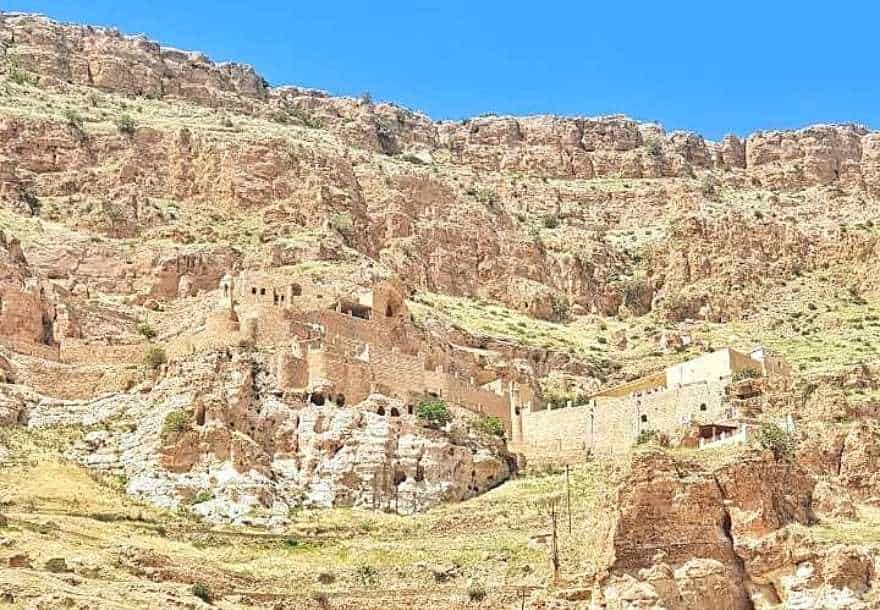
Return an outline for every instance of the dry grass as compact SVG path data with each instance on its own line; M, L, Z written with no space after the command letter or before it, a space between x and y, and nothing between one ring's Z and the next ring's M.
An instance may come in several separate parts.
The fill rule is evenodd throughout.
M529 546L529 536L547 530L548 524L535 502L550 493L565 492L564 475L557 473L523 477L468 502L445 506L414 517L341 509L299 511L290 529L280 532L209 527L184 516L141 504L123 495L113 480L103 481L58 457L58 451L82 432L70 429L44 432L4 431L1 442L8 450L8 461L0 471L1 508L11 523L1 534L15 539L15 550L29 553L34 571L8 571L0 580L37 590L51 590L52 575L41 568L50 557L63 557L72 565L98 566L100 575L85 581L79 593L105 591L112 597L122 586L141 590L146 582L122 559L132 548L166 560L170 586L181 595L187 595L187 579L199 573L218 587L283 596L310 594L310 584L291 591L290 582L317 583L320 574L333 574L333 583L320 585L321 590L337 597L368 595L375 590L432 591L455 598L472 578L485 583L490 595L523 585L544 587L550 575L547 551ZM613 518L614 488L621 471L611 464L592 463L574 467L571 473L573 531L568 535L567 516L560 531L563 572L572 576L603 563ZM430 567L455 565L459 574L448 582L436 583ZM375 582L364 582L364 569L375 575Z

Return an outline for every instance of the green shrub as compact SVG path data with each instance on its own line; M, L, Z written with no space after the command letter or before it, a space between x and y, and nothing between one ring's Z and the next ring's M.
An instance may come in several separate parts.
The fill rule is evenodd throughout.
M642 430L639 434L636 443L638 445L642 445L650 442L657 437L657 431L648 429L646 430Z
M452 416L445 402L438 398L424 400L418 405L417 416L425 422L428 426L439 428L444 426L452 421Z
M192 585L191 589L191 593L196 597L200 599L209 604L213 602L213 595L208 585L201 582L197 582Z
M794 448L794 440L791 434L784 430L775 423L770 422L762 424L755 437L760 447L771 450L777 460L790 455Z
M373 586L377 584L379 580L379 576L377 570L372 566L364 564L357 567L355 573L358 582L363 586Z
M644 146L649 155L654 158L657 159L661 157L663 152L662 147L659 141L655 139L651 138L645 142Z
M702 178L700 190L701 190L702 195L709 199L713 199L717 195L720 185L718 179L711 173L706 175Z
M21 68L17 59L13 57L7 61L6 71L7 77L10 81L18 85L37 85L37 78Z
M353 230L353 223L351 215L346 212L335 214L330 218L330 226L332 229L345 236L349 236Z
M190 504L194 505L206 502L211 500L215 497L210 491L206 490L201 490L193 496L190 501Z
M148 340L152 340L156 336L156 332L151 326L147 320L143 320L138 326L138 333L143 336Z
M557 215L553 214L547 214L543 219L543 226L548 229L554 229L558 227L560 223L559 224L559 219Z
M489 416L479 420L477 425L478 429L487 434L503 438L505 435L505 431L502 420L498 417L494 416Z
M490 207L492 207L498 203L498 197L496 192L494 189L486 187L471 187L466 190L466 194L474 198L479 202Z
M189 413L181 409L170 411L166 416L161 431L161 435L164 440L167 440L187 429L189 425Z
M757 369L749 367L735 372L732 377L732 382L737 382L742 381L746 379L755 379L761 377L761 373Z
M71 109L64 110L64 117L68 125L78 131L82 131L84 126L84 118L75 111Z
M475 580L471 580L468 585L467 592L469 601L478 602L482 601L488 596L484 585L482 582Z
M401 156L401 160L417 165L424 165L426 164L424 160L417 156L412 154L406 154Z
M144 358L144 363L147 368L154 370L158 368L163 364L167 362L167 357L163 347L153 345L149 347L145 353Z
M133 118L129 114L124 114L117 120L116 125L118 132L124 135L131 136L136 132L136 124Z
M571 306L569 300L565 297L554 297L553 301L551 305L554 320L559 321L566 321L570 318Z

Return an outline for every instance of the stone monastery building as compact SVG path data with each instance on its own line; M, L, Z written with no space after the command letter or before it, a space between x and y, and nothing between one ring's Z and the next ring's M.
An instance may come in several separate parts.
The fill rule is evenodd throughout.
M704 354L651 375L593 394L584 404L553 410L523 410L514 416L512 423L512 439L514 448L528 455L574 456L580 453L611 453L631 447L644 432L674 432L690 426L702 424L719 424L727 428L736 428L738 415L727 402L727 389L737 372L748 370L753 375L763 377L789 377L791 372L787 363L780 357L760 348L747 355L728 348Z

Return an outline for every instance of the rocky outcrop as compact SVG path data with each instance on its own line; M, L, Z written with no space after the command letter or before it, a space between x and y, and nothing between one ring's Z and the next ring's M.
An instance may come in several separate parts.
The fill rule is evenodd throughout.
M796 525L809 525L815 521L814 508L834 519L851 517L851 505L829 498L833 491L826 482L818 485L794 462L774 459L770 453L755 453L711 471L692 462L680 460L653 449L635 455L630 476L622 485L619 494L619 514L613 538L614 559L600 589L607 608L768 608L783 604L785 608L818 607L858 608L874 594L874 564L869 554L857 547L820 545Z
M516 464L507 454L502 441L472 430L462 421L445 431L427 428L413 416L405 414L404 404L377 395L354 407L342 407L328 401L319 407L301 398L282 398L273 373L256 355L214 353L175 364L179 368L150 386L136 388L133 395L118 395L96 402L84 401L79 409L45 399L30 411L28 425L37 426L112 421L105 430L88 433L70 452L70 457L96 470L126 476L128 492L160 506L185 506L211 520L273 524L285 523L289 510L304 505L324 507L343 506L390 510L409 515L446 502L461 501L500 484L510 476Z
M143 36L126 36L113 29L57 23L41 16L5 13L0 15L0 42L7 63L37 73L43 78L89 86L130 95L158 98L168 96L175 96L201 104L242 106L245 100L266 99L268 85L251 67L232 63L216 64L200 53L183 51L161 46Z

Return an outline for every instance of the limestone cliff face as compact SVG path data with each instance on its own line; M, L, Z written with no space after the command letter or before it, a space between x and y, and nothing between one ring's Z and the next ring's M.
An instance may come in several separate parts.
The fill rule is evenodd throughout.
M332 97L326 93L294 87L271 88L250 66L232 63L215 63L200 53L164 47L142 36L126 36L112 29L56 23L44 17L9 13L0 15L0 50L9 62L40 75L46 81L83 85L130 95L158 98L179 98L201 104L269 115L275 108L313 116L353 143L389 154L418 149L448 155L455 162L478 169L529 172L547 176L641 178L690 175L694 169L714 168L743 171L766 187L784 189L833 184L880 193L880 137L859 126L816 126L797 131L755 133L744 140L729 136L719 143L708 142L696 134L683 132L667 133L657 125L636 122L625 117L577 118L542 116L522 118L487 116L460 122L434 122L425 116L393 105Z
M126 476L128 493L165 507L186 506L214 522L285 524L290 510L304 505L321 507L352 506L411 514L443 503L470 498L505 481L512 473L514 461L507 455L503 442L472 430L462 421L443 431L427 428L406 412L403 403L376 395L360 404L343 408L329 402L319 406L305 402L303 397L282 397L273 373L257 355L213 353L183 361L154 381L146 381L131 392L96 401L64 403L34 397L23 406L8 405L9 417L25 418L29 426L107 423L106 429L91 433L69 451L70 457L98 471Z
M707 607L729 608L814 607L858 608L876 598L875 568L869 552L856 546L821 544L798 526L813 523L814 480L794 462L776 460L769 454L757 454L712 471L658 452L649 452L636 456L631 477L621 485L619 516L613 540L615 560L600 591L608 607L694 610Z
M173 95L210 105L238 105L249 99L265 99L267 92L266 82L250 67L232 63L216 64L200 53L183 51L161 46L143 36L125 36L113 29L57 23L43 17L5 13L0 16L0 44L7 60L47 78L140 96L155 97Z
M3 71L26 70L46 90L65 94L78 86L161 103L183 103L228 114L222 124L205 129L182 121L135 126L131 133L83 128L74 121L17 116L0 116L0 191L5 206L23 215L36 214L33 206L50 199L41 215L83 233L118 239L160 239L178 243L213 242L229 237L211 220L233 218L248 229L250 239L269 244L302 230L321 234L326 246L346 246L397 274L411 287L458 295L497 299L535 317L551 319L559 302L604 315L639 315L658 308L677 318L737 319L767 294L766 277L784 281L811 263L851 264L853 280L875 291L880 284L868 260L876 254L876 238L804 229L770 198L772 220L733 215L723 220L691 220L709 204L705 179L723 189L763 189L781 193L819 187L849 198L838 204L857 212L880 191L880 136L859 126L816 126L796 131L756 133L743 139L730 135L718 143L623 117L483 116L460 122L440 122L392 104L340 97L296 87L271 88L248 66L213 63L202 55L166 48L141 36L125 36L113 30L56 23L40 16L0 14L0 50L4 54ZM621 238L657 228L662 232L646 244ZM260 120L257 131L239 129L239 121ZM203 280L196 277L181 293L197 291ZM651 278L636 287L630 278L646 272ZM275 125L309 128L291 133L269 127ZM599 189L592 180L609 181Z

